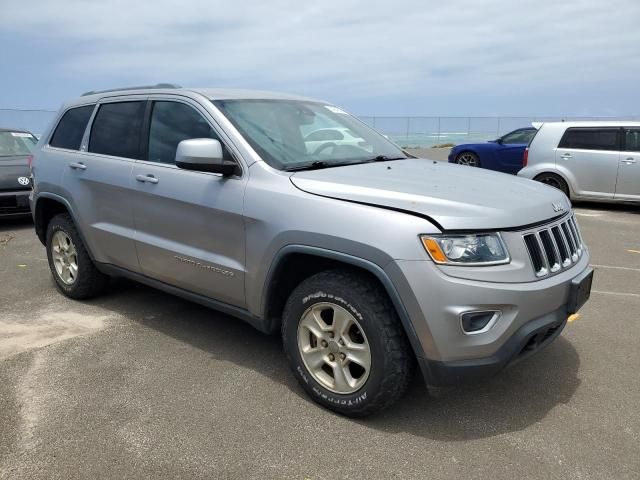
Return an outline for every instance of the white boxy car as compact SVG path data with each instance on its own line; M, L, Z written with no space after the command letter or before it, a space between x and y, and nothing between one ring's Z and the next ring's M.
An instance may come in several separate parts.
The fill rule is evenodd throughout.
M560 189L569 197L576 200L617 201L623 202L640 201L640 122L554 122L542 124L525 152L523 169L518 172L519 176L537 180Z

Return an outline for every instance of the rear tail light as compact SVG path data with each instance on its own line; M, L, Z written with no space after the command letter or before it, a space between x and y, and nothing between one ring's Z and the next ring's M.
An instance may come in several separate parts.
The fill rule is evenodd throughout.
M525 148L523 156L523 167L526 167L528 162L528 155L529 151L528 147L526 148Z

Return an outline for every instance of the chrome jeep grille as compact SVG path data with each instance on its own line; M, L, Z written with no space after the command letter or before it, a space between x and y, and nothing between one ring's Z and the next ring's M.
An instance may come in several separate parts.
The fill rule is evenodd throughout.
M575 218L571 215L557 223L548 225L522 235L537 277L543 277L568 268L580 259L584 251L584 246Z

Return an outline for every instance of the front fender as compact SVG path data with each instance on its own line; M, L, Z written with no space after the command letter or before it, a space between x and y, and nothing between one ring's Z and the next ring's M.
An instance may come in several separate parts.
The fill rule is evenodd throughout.
M362 258L341 252L305 245L287 245L279 250L273 259L264 283L261 306L262 318L266 320L271 286L275 284L274 279L278 271L278 267L288 255L298 253L306 254L325 258L356 267L360 268L370 273L378 279L389 296L399 317L406 335L417 358L424 358L424 352L413 324L406 308L396 287L384 269L377 264Z

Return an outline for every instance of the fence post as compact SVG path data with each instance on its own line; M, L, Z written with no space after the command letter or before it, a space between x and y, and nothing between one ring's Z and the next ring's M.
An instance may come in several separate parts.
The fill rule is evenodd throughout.
M501 117L497 117L497 138L500 137L500 131Z
M437 117L438 119L438 130L437 134L438 144L440 143L441 131L441 117Z

